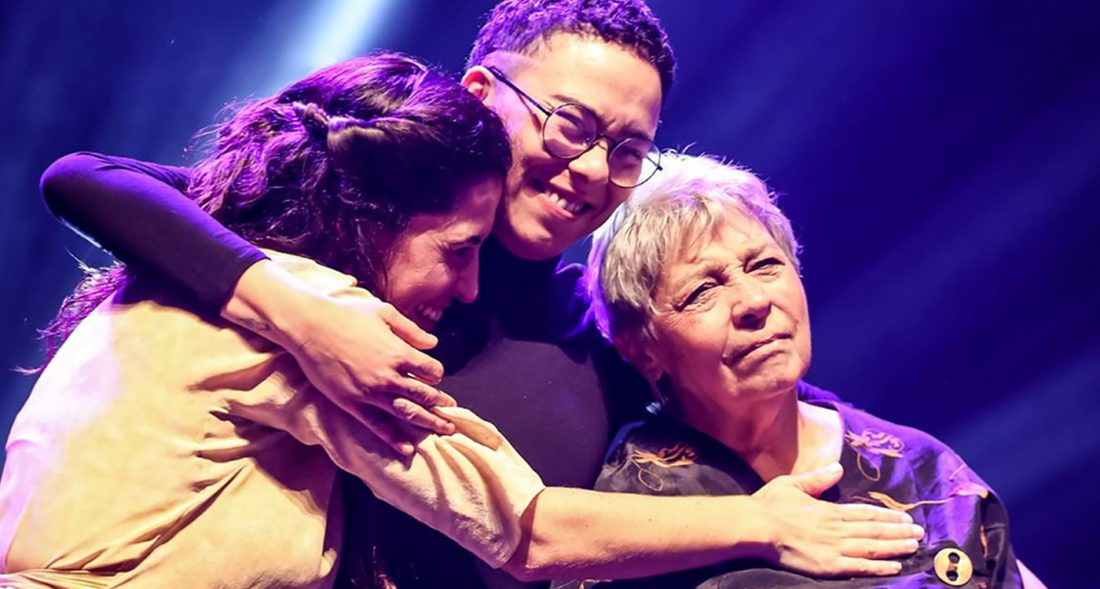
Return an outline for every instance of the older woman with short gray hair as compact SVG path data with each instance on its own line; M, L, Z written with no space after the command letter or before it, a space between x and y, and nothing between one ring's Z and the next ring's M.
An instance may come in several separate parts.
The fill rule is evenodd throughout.
M1021 573L1010 544L1005 506L952 449L925 433L888 422L836 402L806 402L797 393L812 358L808 309L799 273L798 246L789 222L764 183L749 171L710 158L671 154L662 159L663 171L638 191L595 237L590 259L592 310L599 325L624 357L652 382L664 401L652 417L623 431L596 485L600 490L661 495L740 495L754 493L776 477L841 465L844 474L824 498L841 503L875 503L909 512L926 533L915 553L902 559L899 577L825 580L774 569L758 561L745 561L621 584L630 587L756 587L822 585L1021 587ZM899 545L917 541L898 538Z
M729 211L750 212L763 226L798 271L801 267L797 256L801 248L794 235L789 221L776 204L775 196L760 179L748 171L706 156L692 156L670 153L664 156L669 162L650 185L637 188L632 196L595 235L589 260L589 289L594 301L593 312L601 331L607 335L647 329L647 320L654 312L652 296L667 256L686 239L696 239L705 232L714 230Z

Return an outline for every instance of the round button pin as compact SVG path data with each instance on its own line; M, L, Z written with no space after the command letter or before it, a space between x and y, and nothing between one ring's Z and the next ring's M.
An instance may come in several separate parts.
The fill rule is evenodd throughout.
M962 586L969 582L973 574L973 565L971 559L962 551L956 548L946 548L939 551L934 558L934 568L937 578L945 584L954 587Z

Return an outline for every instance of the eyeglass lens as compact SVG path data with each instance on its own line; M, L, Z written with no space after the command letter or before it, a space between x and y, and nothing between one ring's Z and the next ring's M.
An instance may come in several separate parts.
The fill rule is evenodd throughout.
M592 113L579 105L565 104L552 110L544 126L543 137L546 148L552 155L565 159L575 158L591 148L598 135L598 122ZM648 180L656 170L660 155L658 149L651 141L637 137L630 137L614 145L607 159L611 181L618 186L630 188Z

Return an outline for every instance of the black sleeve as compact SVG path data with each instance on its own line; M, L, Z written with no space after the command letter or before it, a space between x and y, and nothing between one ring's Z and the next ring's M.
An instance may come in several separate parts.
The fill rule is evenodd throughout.
M228 300L240 277L250 266L266 257L261 251L217 222L185 195L190 175L189 169L163 166L125 158L82 152L65 156L53 163L42 175L41 190L47 206L54 215L81 235L139 271L152 271L175 282L197 298L205 309L216 313Z

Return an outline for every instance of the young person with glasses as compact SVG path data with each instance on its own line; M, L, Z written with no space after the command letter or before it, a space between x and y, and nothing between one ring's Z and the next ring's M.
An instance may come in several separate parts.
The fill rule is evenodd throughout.
M642 136L630 136L617 140L606 135L601 129L603 125L596 114L584 105L566 102L553 107L545 106L512 82L497 67L489 66L486 70L542 112L544 116L541 133L544 151L561 160L574 160L593 148L600 139L607 139L608 180L617 187L630 189L647 182L660 168L661 151L652 140Z
M527 579L573 576L548 547L565 545L588 558L570 567L588 567L590 577L627 577L750 555L811 574L893 574L898 565L883 558L904 553L918 533L900 513L818 502L809 496L835 483L836 476L820 474L782 481L757 497L685 501L609 495L580 490L592 485L616 425L636 415L649 392L586 320L587 303L580 293L581 267L559 267L562 252L598 227L660 163L653 143L662 101L673 80L674 60L663 29L641 0L508 0L496 6L475 42L462 84L500 116L509 132L513 156L492 236L481 252L480 298L472 304L425 311L443 316L431 336L386 305L349 305L314 292L284 274L253 247L198 211L180 193L188 172L91 153L62 158L45 175L42 188L52 211L126 261L169 277L199 302L289 350L318 389L401 451L410 452L408 424L448 433L452 426L426 409L451 396L497 426L548 485L573 488L543 491L524 516L537 523L508 566L511 573ZM481 565L451 542L371 501L360 486L349 485L348 532L364 527L387 530L385 550L361 549L359 558L345 558L344 581L373 583L371 568L381 557L399 586L508 586L515 582ZM569 504L569 516L548 522L542 516L562 502ZM363 517L391 521L393 526L356 526ZM173 252L190 252L184 261Z

